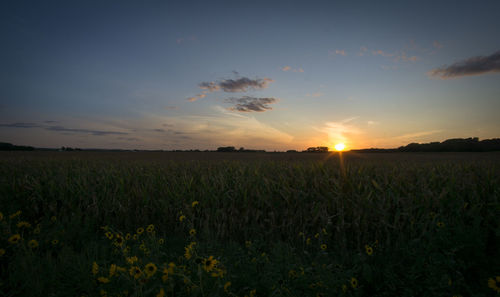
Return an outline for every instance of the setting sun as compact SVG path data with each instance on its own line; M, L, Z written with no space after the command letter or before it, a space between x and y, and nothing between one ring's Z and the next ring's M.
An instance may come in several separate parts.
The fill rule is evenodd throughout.
M339 143L335 145L335 150L338 151L343 151L345 149L345 145L343 143Z

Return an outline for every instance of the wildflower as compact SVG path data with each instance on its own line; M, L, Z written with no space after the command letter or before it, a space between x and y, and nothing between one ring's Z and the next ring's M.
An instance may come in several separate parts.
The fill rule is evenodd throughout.
M199 204L199 202L197 201L193 201L191 205L192 205L193 208Z
M347 285L343 284L342 287L342 291L345 293L347 290Z
M59 243L58 239L54 239L51 241L52 245L57 245Z
M183 222L184 219L185 221L186 217L183 215L182 214L179 218L179 221L182 222Z
M292 270L289 271L289 277L292 278L296 278L298 275L296 271L292 269Z
M298 236L302 236L303 238L304 234L303 232L299 232L298 235Z
M106 297L107 295L107 291L103 290L100 290L100 292L101 296Z
M365 245L365 250L367 255L371 256L373 253L373 248L368 245Z
M39 234L40 232L40 228L38 225L33 231L34 234Z
M3 249L0 249L0 257L1 257L6 253L5 249L1 248Z
M356 289L358 285L358 280L356 278L352 277L350 281L350 283L352 287L352 288Z
M245 241L245 244L246 248L250 248L252 243L250 242L252 241Z
M117 234L116 237L114 244L117 246L121 247L123 245L124 241L123 237L121 235Z
M441 228L445 226L444 222L437 222L436 226L437 224L437 227Z
M0 212L0 221L4 220L3 219L3 217L4 217L2 212Z
M136 230L137 234L141 235L139 234L142 234L144 232L144 228L140 227Z
M126 259L127 263L132 265L133 264L137 262L138 260L139 259L135 256L131 257L127 257Z
M56 216L52 216L50 220L53 222L56 222L57 219Z
M249 296L250 297L254 297L256 294L256 289L254 289L250 291Z
M140 244L139 249L143 250L144 251L148 250L147 249L145 244L144 243L144 242Z
M153 232L155 227L153 226L155 225L151 224L146 228L146 230L148 233L152 233Z
M22 213L20 210L10 215L9 218L12 219L20 215Z
M21 240L21 236L19 234L15 234L10 237L9 236L8 242L12 244L16 244Z
M499 288L498 283L500 283L500 276L496 276L496 278L495 279L491 278L488 279L488 287L492 289L498 293L500 293L500 286Z
M125 237L126 240L130 240L131 238L131 234L129 233L127 233Z
M136 234L135 233L132 237L132 238L134 241L138 239L138 235Z
M309 238L306 239L306 244L309 245L311 244L311 239Z
M29 222L23 221L19 221L21 222L17 223L17 227L20 228L24 227L27 228L31 228L31 224Z
M141 269L137 266L134 266L130 268L129 271L130 276L134 277L134 279L137 279L141 277L142 273Z
M92 267L92 274L95 275L98 273L99 269L99 268L98 264L94 261Z
M210 272L214 268L217 263L217 260L212 257L214 256L210 256L208 259L204 259L203 262L203 269L208 272Z
M97 280L101 283L109 283L110 281L108 278L104 277L98 277L98 278Z
M28 246L33 249L34 248L38 247L39 245L38 241L33 239L28 242Z
M324 235L327 235L328 234L325 228L322 228L322 231Z
M165 293L163 288L160 288L160 290L158 294L157 293L156 297L164 297L164 295Z
M158 241L158 242L160 245L164 244L164 239L162 238L161 237Z
M211 274L212 277L218 277L223 278L225 274L227 271L224 269L218 268L216 266Z
M115 275L117 269L117 265L115 264L111 264L109 271L109 277L111 277Z
M185 250L184 257L188 260L192 257L191 250L189 247L185 247Z
M157 270L157 266L153 263L148 263L145 267L145 273L147 276L149 278L155 274Z
M319 238L319 233L316 233L314 236L316 239Z
M112 240L113 236L113 233L112 233L108 231L108 232L105 233L105 236L110 240Z
M196 230L194 229L190 229L189 233L192 237L193 236L196 234Z
M231 282L229 281L225 283L224 286L224 291L228 292L228 288L231 286Z

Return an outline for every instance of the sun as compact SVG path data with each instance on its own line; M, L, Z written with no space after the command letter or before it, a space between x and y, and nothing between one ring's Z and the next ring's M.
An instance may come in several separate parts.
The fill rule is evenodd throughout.
M335 150L338 151L343 151L345 149L345 145L343 143L339 143L335 145Z

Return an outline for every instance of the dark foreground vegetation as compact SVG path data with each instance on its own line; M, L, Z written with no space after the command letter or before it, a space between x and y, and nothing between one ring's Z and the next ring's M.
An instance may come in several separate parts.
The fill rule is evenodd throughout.
M458 296L496 296L500 283L500 154L344 154L342 164L338 154L250 154L185 153L10 152L0 154L0 295L7 296Z

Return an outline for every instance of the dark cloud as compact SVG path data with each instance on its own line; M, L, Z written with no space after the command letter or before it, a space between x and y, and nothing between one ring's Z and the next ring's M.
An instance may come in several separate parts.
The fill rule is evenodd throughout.
M20 128L37 128L41 127L39 124L31 123L17 122L19 123L4 124L0 124L0 127Z
M95 136L112 135L127 135L129 134L124 132L110 131L93 130L83 129L79 129L67 128L60 126L50 126L45 128L47 130L51 131L64 132L77 133L90 134Z
M242 112L262 112L273 109L268 105L275 103L279 100L275 98L258 98L246 96L240 98L230 98L226 99L226 103L227 102L235 104L234 107L229 108L232 110Z
M51 124L58 123L58 121L51 120L47 120L45 121L44 122L44 123Z
M473 75L479 75L491 72L500 72L500 51L498 51L488 56L479 56L470 58L453 64L449 66L443 66L443 67L434 69L428 72L429 76L443 79L447 79Z
M237 79L229 79L223 80L219 82L203 82L199 84L199 88L212 92L217 91L221 89L225 92L245 92L249 89L262 89L267 88L268 84L274 80L267 78L263 78L251 79L246 77L242 77Z

